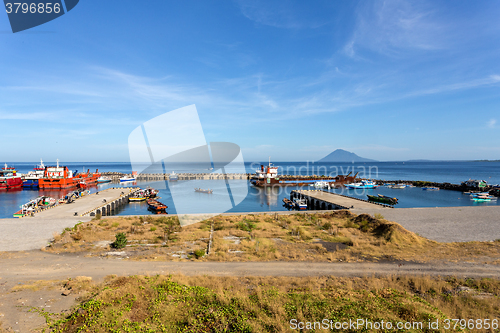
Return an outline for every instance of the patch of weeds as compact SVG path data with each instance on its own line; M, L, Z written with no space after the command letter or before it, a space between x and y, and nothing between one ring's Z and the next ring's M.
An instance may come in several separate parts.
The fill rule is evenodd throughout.
M196 258L197 259L198 259L204 256L205 254L205 250L203 249L198 249L194 251L194 255Z
M249 221L251 220L243 219L245 220L241 221L237 224L237 228L244 231L250 232L256 228L256 223L253 221Z
M115 235L115 241L109 245L111 246L111 247L116 249L120 249L125 247L127 243L127 238L125 233L121 232Z

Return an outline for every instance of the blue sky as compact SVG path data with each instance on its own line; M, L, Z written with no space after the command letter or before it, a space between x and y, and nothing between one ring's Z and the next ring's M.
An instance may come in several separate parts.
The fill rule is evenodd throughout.
M6 14L0 14L0 161L36 161L40 159L68 161L129 161L127 139L132 130L144 122L165 112L193 104L197 107L207 141L227 141L240 145L245 161L267 160L269 155L276 161L300 161L320 159L335 149L342 148L375 160L440 159L500 159L500 2L438 1L150 1L113 0L100 1L82 0L72 11L53 21L26 31L12 34Z

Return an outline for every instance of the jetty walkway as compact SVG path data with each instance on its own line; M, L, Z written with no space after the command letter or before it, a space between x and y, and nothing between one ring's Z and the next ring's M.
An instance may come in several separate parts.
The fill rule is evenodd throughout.
M344 209L371 209L369 210L378 209L394 208L392 206L386 205L380 203L370 202L366 200L351 197L321 190L295 190L290 193L291 198L295 198L306 199L309 208L321 210Z

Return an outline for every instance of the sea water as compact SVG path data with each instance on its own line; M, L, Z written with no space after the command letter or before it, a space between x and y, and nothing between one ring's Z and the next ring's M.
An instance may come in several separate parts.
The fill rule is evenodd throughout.
M471 178L485 180L490 184L500 184L500 162L387 162L365 163L322 163L300 162L278 162L273 165L278 166L280 174L308 175L313 174L331 176L339 174L357 173L361 177L391 181L404 180L418 180L438 182L460 183ZM225 181L201 180L171 182L166 181L105 184L89 187L90 192L94 192L112 187L138 186L144 188L149 186L160 189L159 200L168 206L168 213L176 213L172 192L179 198L189 203L189 213L203 213L216 211L221 202L228 199L228 190ZM381 194L398 198L399 202L396 206L402 208L421 207L484 206L499 205L498 201L486 202L476 202L460 192L443 190L435 191L424 191L418 187L409 187L402 189L380 187L376 189L333 189L329 191L367 200L368 193L374 195ZM235 196L233 202L240 202L227 212L251 212L284 211L282 199L290 197L290 192L300 188L294 187L257 188L251 186L247 180L231 180L231 192ZM41 195L45 195L57 198L63 197L75 189L57 190L26 190L0 191L0 218L11 218L21 205ZM132 173L130 163L77 162L64 164L71 170L112 171L126 173ZM129 203L119 211L117 215L149 214L146 202ZM201 170L199 166L190 164L178 164L167 170L157 170L158 173L175 171L177 173L204 172L220 172L220 170ZM15 166L20 173L27 173L38 163L8 163L9 166ZM254 173L261 163L245 163L244 167L247 173ZM213 194L195 192L194 188L213 189ZM234 167L227 167L225 173L239 172L242 168ZM247 193L245 197L239 198L240 193ZM315 189L312 187L303 187L300 189ZM44 163L49 166L56 163Z

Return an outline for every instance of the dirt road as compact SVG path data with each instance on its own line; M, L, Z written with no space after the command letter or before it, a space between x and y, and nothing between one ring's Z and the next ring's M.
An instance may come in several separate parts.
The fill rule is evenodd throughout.
M451 275L473 277L500 277L500 266L477 263L454 263L441 261L433 263L389 262L373 263L369 262L349 263L337 262L333 263L307 262L197 262L193 261L177 262L161 262L151 261L147 262L131 261L112 258L90 258L69 254L60 255L50 254L39 251L31 251L19 253L8 253L0 256L0 276L2 280L11 282L44 279L62 279L79 276L89 276L98 281L110 274L124 275L147 274L171 274L231 276L314 276L331 275L348 277L357 276L367 276L383 274L408 274Z

